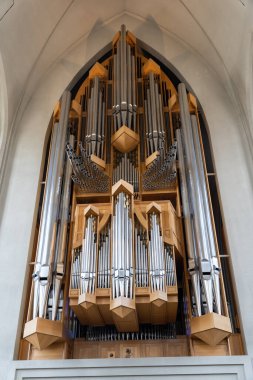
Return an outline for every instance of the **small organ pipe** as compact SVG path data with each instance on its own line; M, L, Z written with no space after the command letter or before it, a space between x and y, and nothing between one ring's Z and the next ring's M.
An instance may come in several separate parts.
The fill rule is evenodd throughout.
M136 286L139 287L147 287L148 283L147 279L148 277L147 256L146 239L147 241L146 232L140 224L136 222L135 225L135 254L136 260L135 258L136 266Z
M81 271L80 276L81 290L81 294L86 293L94 294L95 290L96 267L97 257L97 245L96 241L97 237L96 228L97 221L95 216L92 215L87 218L87 223L85 231L85 236L83 242L82 250L81 255Z
M163 242L162 237L160 231L159 217L154 211L149 215L150 231L149 247L150 261L150 273L151 287L151 291L165 291L165 283L164 279L165 275L164 254Z
M66 147L67 155L71 162L73 169L74 175L72 175L72 180L80 186L84 190L88 192L105 192L109 190L109 179L108 175L98 168L98 166L91 160L90 156L80 143L81 156L77 156L74 151L70 143L68 143Z
M176 176L176 166L175 164L176 160L177 144L175 143L170 146L168 151L165 155L159 154L157 157L143 174L142 179L143 188L145 191L168 188L175 186Z
M115 165L113 169L113 185L117 182L121 179L122 179L129 183L133 185L135 193L136 191L137 193L139 188L138 171L136 167L135 167L137 159L136 157L137 153L136 151L130 153L126 153L124 154L117 151L115 151L116 158L115 159ZM130 158L132 153L134 153L133 163L131 158Z

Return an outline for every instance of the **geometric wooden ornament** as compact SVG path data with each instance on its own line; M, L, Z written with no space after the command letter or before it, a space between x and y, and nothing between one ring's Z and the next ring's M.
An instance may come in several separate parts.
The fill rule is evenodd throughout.
M119 151L123 153L127 153L135 149L139 142L139 135L129 128L127 126L123 125L122 127L113 134L111 141L113 146Z
M40 318L39 317L30 321L25 324L23 338L25 339L35 347L40 350L44 349L53 343L63 338L63 323L60 321L46 320L48 319Z
M108 73L106 69L103 65L98 62L97 61L91 69L90 68L89 75L89 79L93 79L97 76L101 78L106 78Z
M161 69L159 65L153 60L150 57L150 60L149 58L145 64L144 63L143 70L143 75L146 76L151 72L156 75L160 75L161 73Z
M160 307L166 303L167 303L167 293L163 291L155 291L150 293L150 302L155 306L159 308Z
M112 195L115 196L121 192L123 192L131 196L134 192L133 190L133 186L129 183L121 179L112 186Z
M137 318L137 314L134 300L124 297L120 296L115 299L111 300L110 305L110 309L113 315L114 324L119 332L131 332L138 331L139 327Z
M219 344L222 340L231 335L232 332L231 327L230 318L213 312L197 317L193 317L191 320L191 335L198 338L208 344L212 346Z

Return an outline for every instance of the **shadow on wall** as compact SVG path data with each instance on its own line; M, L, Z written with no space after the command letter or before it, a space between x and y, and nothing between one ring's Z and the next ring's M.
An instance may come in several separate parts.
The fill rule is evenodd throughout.
M96 51L95 55L93 55L77 73L69 84L67 89L71 91L73 97L75 94L76 89L77 89L88 74L91 67L107 53L111 51L111 41L115 33L115 31L107 26L105 26L102 20L98 19L94 24L89 33L87 37L86 42L83 48L88 52L92 51ZM109 42L102 49L96 48L97 44L97 40L100 39L101 27L103 30L103 40L107 40ZM69 66L73 72L73 63L68 60L64 60L63 64ZM90 56L89 52L88 54L83 54L86 56ZM75 64L74 71L77 71ZM82 40L84 37L82 35ZM119 29L120 31L120 24Z
M165 52L165 48L163 34L160 27L155 20L151 15L149 15L144 22L140 23L138 27L136 28L135 32L136 36L142 36L148 35L149 37L149 45L153 47L155 49L161 52Z

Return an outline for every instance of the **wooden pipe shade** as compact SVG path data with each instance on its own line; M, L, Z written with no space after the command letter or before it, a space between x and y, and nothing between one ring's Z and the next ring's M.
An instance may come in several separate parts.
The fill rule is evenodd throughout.
M132 130L126 126L125 125L120 128L119 128L117 132L112 135L112 145L119 151L123 153L127 153L135 149L139 143L139 135Z
M63 339L63 323L60 321L54 321L41 318L35 318L25 324L23 338L25 339L35 347L40 350L44 349L53 343L62 339Z
M193 317L191 320L191 332L192 336L198 338L209 345L214 346L218 344L224 339L230 336L232 332L231 327L230 318L213 312L197 317Z
M178 295L177 286L166 287L166 292L159 292L151 293L149 288L135 288L135 301L124 297L119 297L113 300L110 297L110 289L96 289L96 295L83 295L79 296L79 289L71 289L69 294L70 300L70 306L76 315L82 325L94 325L98 326L114 324L119 332L131 332L138 331L138 325L143 323L164 324L175 321L176 319L178 304Z

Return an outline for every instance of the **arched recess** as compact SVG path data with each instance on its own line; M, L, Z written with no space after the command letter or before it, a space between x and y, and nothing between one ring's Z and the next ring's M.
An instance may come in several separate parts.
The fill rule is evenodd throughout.
M225 91L215 75L191 48L163 30L155 29L147 22L145 28L138 28L141 24L139 20L127 15L112 20L105 28L106 34L103 27L80 41L73 49L67 51L47 72L39 83L35 92L23 115L19 120L19 129L15 137L15 143L12 149L10 180L3 208L4 215L0 238L1 252L6 252L2 262L3 274L0 281L2 282L1 291L2 306L6 312L1 325L4 326L7 317L9 323L1 333L2 339L10 343L1 353L2 358L12 358L17 334L17 346L21 332L21 326L19 322L20 309L22 316L22 290L24 286L27 261L31 256L27 256L27 252L31 252L31 244L30 240L34 216L33 212L36 201L37 185L39 179L42 151L42 143L55 100L59 98L63 91L76 73L96 52L108 43L108 32L112 36L123 22L143 41L157 50L167 61L172 63L181 73L194 90L204 109L210 130L226 225L228 230L229 243L232 255L233 265L236 269L237 277L236 282L244 330L251 332L251 317L249 304L251 300L250 293L251 273L246 269L251 267L251 246L249 238L252 215L246 211L252 206L252 196L248 190L250 186L249 176L245 168L245 159L233 107L228 99ZM12 281L13 287L9 289L8 298L4 294L5 285L9 279L9 270L14 259L15 263ZM246 333L247 351L251 351L252 344L251 335ZM238 195L237 182L246 184ZM16 237L16 224L20 225L23 231ZM13 305L8 301L13 297L18 301ZM15 213L16 223L12 222ZM158 45L154 44L155 40L159 41Z
M4 162L6 158L6 152L8 148L8 117L7 92L5 74L4 68L2 60L1 53L0 54L0 76L1 80L0 89L0 174L1 172L0 179L0 189L1 187L2 177L2 173L4 166Z
M108 51L98 60L93 58L71 83L54 110L51 126L52 130L51 145L47 144L45 155L47 163L42 174L40 199L39 203L37 253L32 259L35 263L24 336L30 345L28 357L32 359L45 357L60 347L60 357L68 352L69 343L59 343L68 338L62 334L67 327L73 332L72 339L83 338L98 342L95 357L103 357L103 340L135 340L135 350L124 347L121 354L120 343L113 346L111 357L137 356L161 356L161 351L151 354L142 349L149 339L154 339L157 347L162 346L165 356L175 356L170 339L180 334L192 337L190 347L185 339L178 356L197 355L203 350L210 355L236 353L239 327L229 268L229 258L217 187L215 168L203 113L195 96L180 83L183 79L178 76L175 69L161 62L155 52L122 27L121 32L116 34ZM73 170L72 199L70 198L71 166L64 153L66 148ZM22 341L21 357L26 358L27 341ZM175 162L177 144L180 179L177 175ZM80 342L85 349L88 353L92 343ZM201 254L201 249L209 244L210 253ZM79 357L75 345L73 358ZM233 335L226 341L231 332L231 322ZM196 249L200 240L203 245ZM206 342L200 344L198 338Z

